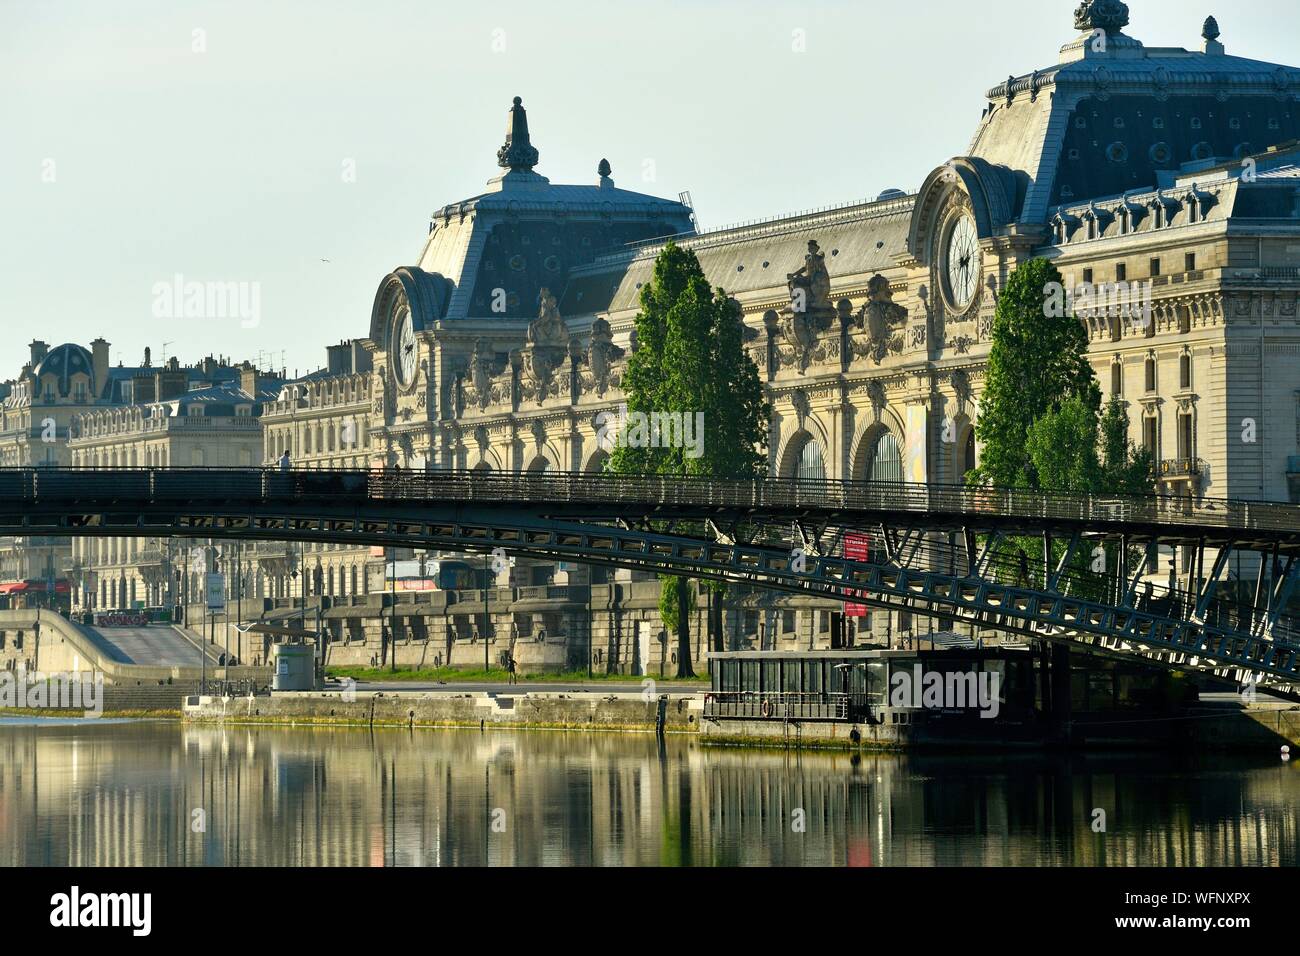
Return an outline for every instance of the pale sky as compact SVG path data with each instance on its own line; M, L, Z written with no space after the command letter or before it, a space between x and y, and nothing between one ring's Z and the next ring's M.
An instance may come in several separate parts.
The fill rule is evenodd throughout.
M991 87L1009 76L1049 66L1072 32L1073 0L920 0L910 3L869 0L472 0L111 0L0 0L0 381L18 374L33 337L55 344L104 337L113 344L112 362L138 363L146 346L191 362L210 352L306 371L323 363L326 344L367 334L373 293L388 270L415 262L433 209L478 194L493 174L512 96L523 96L542 173L557 183L594 183L597 162L607 156L619 186L671 198L689 189L705 229L869 197L888 187L915 189L932 168L966 151ZM1131 0L1131 34L1150 45L1197 48L1205 15L1217 14L1228 53L1300 66L1300 3L1281 0L1217 6L1177 0ZM154 286L179 274L187 280L258 283L261 322L154 317Z

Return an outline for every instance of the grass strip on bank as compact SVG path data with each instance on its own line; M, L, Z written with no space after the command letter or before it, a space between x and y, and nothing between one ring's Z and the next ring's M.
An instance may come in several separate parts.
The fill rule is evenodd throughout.
M507 683L510 675L503 669L462 669L446 667L434 668L377 668L350 666L328 666L325 671L327 676L342 679L350 678L360 683L406 682L483 683ZM523 685L531 683L638 683L647 679L668 683L708 683L708 675L682 680L670 675L636 675L596 673L588 674L585 670L518 675L518 684Z

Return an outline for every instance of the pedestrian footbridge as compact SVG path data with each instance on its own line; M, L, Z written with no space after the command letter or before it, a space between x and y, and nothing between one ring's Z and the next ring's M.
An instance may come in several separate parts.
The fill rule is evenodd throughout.
M1105 497L948 486L769 479L716 480L667 477L443 471L287 471L256 469L105 469L51 468L0 470L0 535L119 536L294 540L513 554L734 582L889 609L941 616L947 620L1278 687L1300 686L1300 645L1285 613L1300 570L1300 507L1275 503L1158 497ZM1158 556L1175 552L1185 570L1166 587L1149 585ZM1231 567L1251 572L1248 600L1240 578L1227 588Z

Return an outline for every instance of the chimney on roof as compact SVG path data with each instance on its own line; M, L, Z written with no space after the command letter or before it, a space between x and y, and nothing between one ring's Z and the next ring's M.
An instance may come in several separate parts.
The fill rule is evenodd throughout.
M34 340L30 345L30 363L33 368L40 364L48 353L48 346L44 341Z
M179 367L179 362L173 358L165 370L158 371L154 378L154 401L161 402L168 401L184 394L188 389L188 373Z
M252 397L256 398L266 378L256 367L249 362L245 362L240 369L240 386L243 391Z
M156 400L156 391L157 385L155 377L148 374L140 374L133 377L131 402L136 405L151 404Z
M92 391L96 396L104 394L107 385L110 359L110 344L101 337L91 342L93 375Z
M353 373L352 362L352 351L349 343L345 342L327 347L327 368L330 375L341 375Z

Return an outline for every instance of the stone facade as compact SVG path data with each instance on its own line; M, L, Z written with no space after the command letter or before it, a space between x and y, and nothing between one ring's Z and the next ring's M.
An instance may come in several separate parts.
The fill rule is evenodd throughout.
M1091 356L1105 395L1126 404L1133 440L1152 449L1166 494L1300 500L1300 321L1300 148L1300 70L1228 55L1216 24L1207 23L1199 50L1151 49L1123 32L1129 17L1123 3L1084 3L1056 63L994 86L968 152L934 168L916 193L889 190L870 201L698 235L688 205L620 189L603 159L593 185L555 185L535 171L540 159L521 100L511 107L497 174L482 195L438 209L416 261L382 278L366 336L346 345L321 373L285 385L263 408L261 462L271 466L286 449L296 466L596 472L603 466L599 416L618 412L641 292L667 239L694 250L709 280L740 304L746 341L773 406L768 452L772 475L863 481L960 482L981 456L976 431L995 307L1012 271L1032 257L1048 257L1061 269L1092 342ZM492 573L479 559L324 547L297 559L309 572L296 578L292 546L267 547L253 594L270 600L319 595L337 660L369 664L395 647L399 662L482 665L482 586L489 585L489 661L511 648L525 666L650 671L674 651L655 610L656 582L640 575L525 562ZM719 628L718 641L730 648L805 649L849 642L905 645L937 624L879 612L846 623L839 606L766 594L732 594L721 616L700 609L693 633ZM461 561L460 581L428 594L376 595L395 586L383 569L419 561Z
M258 416L263 401L277 390L281 378L260 373L250 365L235 368L213 361L194 370L182 369L176 359L153 376L137 375L138 387L130 402L81 412L71 420L67 444L70 464L77 467L251 467L260 463L264 438ZM81 538L71 541L71 562L68 566L73 608L87 611L176 605L202 593L204 571L218 568L217 557L205 542L165 538Z
M155 368L147 351L141 366L109 366L109 343L99 338L88 349L71 343L49 349L43 341L32 342L32 358L17 378L0 389L0 459L6 467L76 466L81 467L191 467L250 466L260 463L263 438L256 416L267 389L275 390L283 378L210 357L189 368L174 360ZM202 543L157 539L79 539L40 537L0 541L0 587L12 589L7 599L17 605L50 604L45 582L56 581L55 605L66 610L123 609L177 603L177 594L199 594L200 569L188 567L188 557Z
M365 469L375 464L384 447L372 436L373 376L369 353L362 343L356 340L329 347L327 366L311 375L285 383L273 399L265 403L259 420L263 436L260 464L277 468L283 454L288 453L293 469ZM301 598L303 593L341 597L367 594L374 573L382 574L382 551L339 545L315 545L304 548L285 543L259 543L251 550L258 569L250 596L261 598ZM299 573L299 562L305 566L305 574Z
M555 187L534 172L535 152L514 160L485 195L439 210L417 264L392 272L376 297L369 340L375 363L375 426L389 462L412 468L597 471L606 453L597 443L598 414L617 410L640 297L667 234L696 253L709 280L741 304L748 344L774 406L768 454L773 475L959 483L981 454L974 436L997 297L1016 266L1041 255L1057 263L1091 332L1093 361L1105 394L1126 403L1134 441L1152 449L1166 493L1286 499L1296 486L1299 324L1300 175L1291 141L1300 133L1300 71L1230 56L1209 24L1201 51L1151 50L1127 35L1124 5L1092 4L1078 13L1079 37L1064 46L1057 64L995 86L969 152L934 169L915 195L890 190L874 201L697 236L684 207L615 189L605 162L594 187ZM724 619L726 642L739 647L825 646L845 633L835 607L750 595ZM906 616L877 614L858 621L856 640L906 641L918 626ZM1085 283L1091 294L1121 299L1120 307L1090 313L1077 294ZM518 102L509 119L512 142L531 140ZM574 242L590 219L597 228L584 256ZM616 655L624 665L640 648L623 638ZM617 572L608 586L635 588L634 576ZM395 371L404 348L410 375Z

